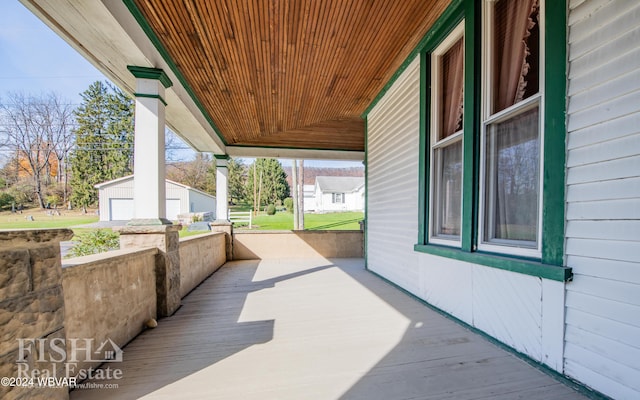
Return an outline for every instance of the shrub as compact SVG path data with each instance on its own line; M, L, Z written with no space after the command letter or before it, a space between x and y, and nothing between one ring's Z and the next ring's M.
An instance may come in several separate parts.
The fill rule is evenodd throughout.
M266 209L267 216L268 215L275 215L276 211L275 205L271 204L269 204Z
M76 257L94 254L114 250L119 248L119 234L110 230L102 229L98 230L93 230L76 235L75 245L70 249L68 257Z
M0 209L4 208L9 207L13 204L15 204L15 198L9 193L4 192L6 193L0 193Z
M289 213L293 213L293 199L290 197L289 197L284 200L284 206Z
M52 195L48 195L45 200L48 205L52 207L54 207L61 204L61 200L59 196L56 194L50 194Z
M33 199L34 190L32 185L23 180L13 185L13 186L7 191L14 197L16 204L23 204L32 203Z

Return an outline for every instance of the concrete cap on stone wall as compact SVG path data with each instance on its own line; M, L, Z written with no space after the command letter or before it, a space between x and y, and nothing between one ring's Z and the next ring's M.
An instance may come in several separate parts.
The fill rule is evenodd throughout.
M0 248L27 248L36 247L46 243L54 243L68 240L73 237L73 231L69 229L17 229L15 230L0 230Z
M113 230L121 234L156 234L167 233L181 230L182 225L178 224L173 224L171 225L129 225L123 226L113 227Z

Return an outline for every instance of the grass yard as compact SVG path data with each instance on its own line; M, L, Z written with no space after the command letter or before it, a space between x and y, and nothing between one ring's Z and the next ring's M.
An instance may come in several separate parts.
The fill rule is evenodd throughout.
M0 213L0 229L30 229L65 228L73 226L97 222L100 218L94 214L83 214L79 211L60 210L61 215L47 215L46 210L36 209L24 210L22 214L18 213L13 213L6 211ZM27 219L28 216L33 216L33 222Z
M35 209L27 209L22 214L6 211L0 212L0 229L39 229L64 228L97 222L100 218L93 213L83 214L78 210L61 210L61 215L48 215L45 210ZM339 213L313 214L305 214L305 230L359 230L359 221L364 218L363 212L341 212ZM293 226L293 214L283 211L271 216L262 213L253 219L254 229L263 230L291 230ZM180 237L196 235L205 232L187 232L186 227L180 233ZM75 228L76 233L84 232L86 228ZM33 216L33 221L28 220L27 216Z
M340 213L312 214L305 214L305 230L360 230L359 223L364 217L364 212L342 212ZM271 216L262 214L253 218L254 229L263 230L291 230L293 227L293 214L286 212L279 212Z

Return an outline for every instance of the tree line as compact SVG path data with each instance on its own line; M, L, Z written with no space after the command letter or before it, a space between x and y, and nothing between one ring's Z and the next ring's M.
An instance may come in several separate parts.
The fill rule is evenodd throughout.
M0 100L0 208L28 206L49 207L69 207L86 209L97 205L98 193L94 185L133 173L134 100L111 83L97 81L81 94L81 103L75 108L55 93L32 96L14 93ZM240 159L229 159L229 200L234 203L249 203L260 209L268 204L279 204L289 196L289 187L283 167L277 160L260 158L247 165ZM215 163L209 154L197 153L193 160L175 162L167 165L167 178L215 196ZM169 133L167 140L169 152L172 138Z

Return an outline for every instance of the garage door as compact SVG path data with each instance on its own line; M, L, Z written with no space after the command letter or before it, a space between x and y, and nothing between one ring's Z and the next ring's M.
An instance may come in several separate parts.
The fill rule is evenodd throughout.
M110 201L110 220L131 220L134 216L134 204L133 199L120 199L112 198ZM166 199L166 218L172 221L175 221L180 213L180 199Z
M126 199L111 198L109 208L110 209L109 220L129 220L133 218L134 212L134 206L133 199Z

